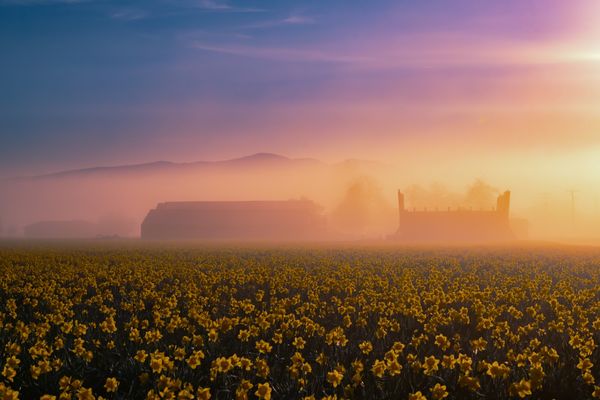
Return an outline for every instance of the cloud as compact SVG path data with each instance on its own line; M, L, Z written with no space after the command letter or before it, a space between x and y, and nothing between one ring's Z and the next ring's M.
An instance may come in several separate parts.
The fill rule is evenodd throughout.
M114 19L126 21L132 21L144 19L151 15L147 11L138 9L121 9L110 14L110 17Z
M283 24L296 25L300 25L313 24L317 21L312 17L303 15L290 15L290 16L286 18L281 21Z
M345 41L333 40L293 47L289 46L273 47L257 45L249 46L234 44L212 44L199 41L193 42L192 47L201 50L247 57L286 61L302 61L343 63L358 69L375 71L408 68L458 68L523 67L568 64L593 65L600 62L600 52L586 52L580 44L568 43L527 42L487 36L479 37L456 33L429 33L425 34L409 34L392 37L372 37L363 40ZM306 17L293 16L277 22L264 23L247 26L256 28L286 24L300 24L309 23L310 19Z
M231 8L232 7L224 3L213 0L199 0L197 4L198 7L213 10L227 10Z
M368 61L359 57L340 55L322 50L287 48L265 47L233 45L228 46L212 45L198 42L194 42L191 47L201 50L217 53L227 54L248 57L284 61L324 62L335 63L356 63Z
M275 20L273 20L258 22L240 27L239 29L262 29L275 27L288 26L293 26L308 25L315 24L317 20L313 17L299 14L292 14L287 17Z
M265 11L264 9L244 7L239 7L223 1L215 0L199 0L194 3L194 7L209 11L218 12L227 12L244 13L261 12Z
M241 40L246 41L253 38L251 35L239 32L221 31L214 31L199 29L192 29L190 30L185 30L177 34L177 38L183 42L188 44L191 43L202 43L206 41L225 40L237 41Z

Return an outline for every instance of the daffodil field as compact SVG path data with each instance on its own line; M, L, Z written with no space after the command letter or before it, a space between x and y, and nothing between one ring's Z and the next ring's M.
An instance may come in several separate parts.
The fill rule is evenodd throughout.
M113 245L28 245L16 244L0 246L0 399L434 399L589 399L600 396L600 250L580 248L359 248L230 247Z

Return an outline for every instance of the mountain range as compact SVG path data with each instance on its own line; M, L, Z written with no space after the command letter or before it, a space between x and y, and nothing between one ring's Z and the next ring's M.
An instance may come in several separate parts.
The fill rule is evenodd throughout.
M142 174L161 174L166 173L189 172L240 170L250 170L260 168L275 168L283 170L287 168L323 168L330 167L337 169L381 168L387 166L381 162L356 159L347 159L341 162L329 164L314 158L292 158L272 153L257 153L250 155L232 159L213 161L177 162L165 161L158 161L145 163L113 166L102 166L68 170L45 174L14 178L9 180L16 181L73 178L124 176Z

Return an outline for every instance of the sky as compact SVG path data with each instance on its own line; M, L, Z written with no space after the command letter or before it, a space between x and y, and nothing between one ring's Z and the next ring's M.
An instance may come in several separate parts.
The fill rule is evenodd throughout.
M107 0L0 0L0 177L46 173L66 169L164 160L177 161L218 160L267 151L294 157L314 157L330 162L351 158L375 159L412 168L413 179L469 181L480 176L500 186L528 187L532 182L554 184L561 191L570 184L589 187L600 181L600 110L600 3L593 0L476 0L312 1L170 0L117 1Z

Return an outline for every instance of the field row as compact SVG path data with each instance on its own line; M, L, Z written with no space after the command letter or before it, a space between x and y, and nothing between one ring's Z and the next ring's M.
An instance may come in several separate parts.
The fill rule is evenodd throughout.
M600 339L600 252L580 249L312 249L206 248L66 247L61 249L17 247L0 249L0 399L86 399L99 398L230 399L314 399L417 399L586 398L600 397L600 355L597 344Z

